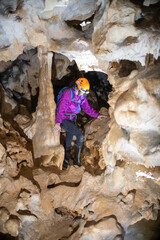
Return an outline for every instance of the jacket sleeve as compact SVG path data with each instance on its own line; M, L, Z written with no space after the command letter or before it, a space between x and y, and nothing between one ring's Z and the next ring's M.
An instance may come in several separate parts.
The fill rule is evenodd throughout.
M86 114L90 115L91 117L98 118L99 114L99 113L92 108L89 103L86 97L86 95L82 100L81 102L81 106L83 110L84 110Z
M65 119L64 114L66 111L66 110L71 103L71 93L69 89L63 91L60 99L58 103L56 114L56 123L62 123L62 120Z

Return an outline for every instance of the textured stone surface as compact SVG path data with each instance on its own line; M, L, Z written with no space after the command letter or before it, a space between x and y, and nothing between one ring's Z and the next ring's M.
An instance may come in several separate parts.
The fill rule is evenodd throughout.
M24 240L91 239L130 240L133 236L137 239L151 240L148 226L146 234L141 234L135 224L144 219L156 221L160 207L159 198L160 194L159 131L160 67L157 60L159 53L160 40L159 29L159 5L153 6L158 1L132 1L116 0L110 1L96 0L90 1L48 0L44 1L28 0L18 5L19 1L1 1L0 12L0 73L4 72L19 55L24 51L23 60L31 60L26 72L16 79L8 77L6 87L13 91L19 91L28 101L31 96L35 96L39 86L38 104L34 103L35 111L26 115L13 96L9 99L3 88L1 92L1 114L5 117L10 117L10 123L0 117L0 233L9 234ZM109 117L107 109L101 109L101 113L107 115L107 119L100 120L96 119L85 125L87 118L81 116L85 133L85 141L82 153L82 167L71 166L66 170L61 170L64 154L64 150L60 143L59 134L52 133L55 122L55 109L54 94L51 79L52 60L54 60L55 68L53 79L60 79L68 73L68 66L74 60L80 70L89 71L93 70L107 72L114 91L109 96ZM38 47L38 55L28 56L30 50ZM94 96L89 98L94 100L94 107L98 107ZM25 87L20 85L25 82ZM24 101L23 96L19 101ZM20 125L18 126L11 117ZM141 65L145 65L144 69Z
M53 76L54 78L56 77L56 79L61 80L63 77L69 73L69 70L67 69L70 63L69 59L63 55L59 54L55 54L54 56L55 68L56 76Z
M10 235L15 237L18 236L19 230L18 231L19 225L19 221L16 219L9 219L6 223L5 225L6 229L10 234Z
M21 137L19 133L7 122L3 121L3 120L4 119L0 118L1 123L0 124L0 134L1 138L0 151L0 176L3 177L7 176L8 177L13 177L17 176L20 171L22 166L31 167L33 167L33 160L31 151L27 150L26 146L27 142L25 138Z
M21 126L27 136L32 139L33 143L34 158L39 158L44 155L43 163L44 165L49 164L53 159L53 164L55 164L61 168L64 156L64 152L63 148L60 144L59 139L59 133L54 133L53 130L55 123L55 113L56 105L54 101L53 87L51 81L52 54L53 53L48 53L41 47L39 50L40 72L39 79L39 90L38 105L35 112L32 116L32 120L27 116L17 115L14 120Z
M159 208L159 204L158 200L160 192L159 183L159 169L148 169L130 163L119 167L117 165L110 175L107 171L100 175L93 176L85 171L84 167L78 168L71 165L67 170L63 171L51 166L32 169L27 170L25 165L21 174L14 179L6 175L1 175L0 184L0 190L1 194L0 203L0 216L1 214L0 226L1 232L5 233L9 232L12 236L16 236L19 232L22 239L41 239L42 237L48 239L58 239L64 237L68 237L68 239L95 239L108 238L113 239L123 233L123 229L126 231L129 226L144 218L149 219L156 219L157 213ZM1 146L1 159L5 158L5 148ZM7 165L3 168L6 172Z
M141 16L141 9L129 1L119 0L121 1L114 0L110 5L107 0L106 5L102 11L102 13L98 12L97 15L98 21L95 21L94 25L93 40L94 49L97 55L104 58L108 61L117 61L120 59L127 59L133 61L140 61L142 65L145 65L145 55L150 52L157 59L159 55L159 46L157 49L157 44L160 40L159 32L155 32L153 27L145 30L146 26L139 28L135 27L135 22L138 16Z
M95 172L96 174L96 170L100 169L104 169L106 165L102 154L102 144L101 144L105 138L107 133L109 130L108 125L109 121L109 117L108 112L106 108L102 108L100 111L100 113L106 115L107 118L106 119L98 120L100 119L95 119L89 122L85 125L85 148L83 152L82 153L82 158L84 162L86 167L88 166L90 170L90 172L92 168L93 173Z
M85 20L89 18L94 14L97 9L96 2L98 1L94 0L82 0L80 4L79 3L77 0L72 0L74 1L70 1L66 8L64 12L64 20L66 21L70 21L77 20L81 21Z
M159 157L160 157L159 146L159 140L160 136L159 127L160 116L159 111L159 100L160 76L159 65L154 67L152 66L144 70L139 73L134 71L127 77L122 78L118 78L116 70L112 69L110 73L110 77L117 80L114 83L115 91L112 96L109 102L111 106L110 112L112 120L110 124L110 131L107 137L103 143L103 155L105 159L107 164L114 166L117 160L131 161L137 164L142 164L148 167L156 166L160 166Z

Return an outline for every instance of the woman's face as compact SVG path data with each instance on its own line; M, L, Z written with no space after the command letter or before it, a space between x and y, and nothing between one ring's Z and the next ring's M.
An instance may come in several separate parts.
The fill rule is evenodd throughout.
M85 97L88 93L89 95L89 91L85 91L87 92L85 93L81 91L77 88L76 87L75 91L78 97L79 96L85 95Z
M83 92L82 92L78 89L75 90L75 91L78 97L79 96L80 96L84 94Z

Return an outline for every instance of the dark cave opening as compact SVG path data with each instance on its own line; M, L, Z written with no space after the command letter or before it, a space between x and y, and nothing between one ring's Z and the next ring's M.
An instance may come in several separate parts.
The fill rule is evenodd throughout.
M67 75L63 77L60 81L56 79L52 79L53 86L54 90L55 102L57 102L57 97L60 90L65 87L69 87L71 83L81 77L83 77L87 78L90 84L90 90L88 96L87 94L87 99L90 104L95 110L99 112L99 111L102 107L109 108L108 99L109 94L112 90L112 87L108 80L108 75L102 72L92 71L87 72L81 71L79 71L77 66L76 63L68 67L70 70L70 74ZM93 118L86 114L82 109L80 113L77 116L77 125L82 129L83 129L85 124L91 120L93 119ZM84 119L85 117L86 121L84 122L83 118Z
M5 15L3 16L7 16L9 14L14 14L15 12L23 7L23 2L25 1L21 0L17 0L19 1L15 0L10 1L2 0L0 2L1 3L0 6L0 14Z
M127 77L132 71L137 69L137 66L135 62L127 60L121 60L119 64L120 64L119 73L118 72L119 77Z
M68 21L70 20L66 21L66 22L69 27L72 27L84 34L84 37L89 40L92 40L93 27L93 23L95 15L94 13L92 16L84 20L74 20Z
M31 48L30 50L26 50L21 54L12 62L11 61L4 63L1 64L0 74L0 78L1 88L0 87L1 95L1 104L0 109L1 107L1 113L4 118L7 119L8 115L12 115L20 113L20 114L24 114L29 115L35 111L37 104L38 100L39 90L37 83L38 81L39 71L37 51L37 48ZM7 109L4 105L5 94L6 94L8 98L13 100L17 105L17 108L14 109L13 113ZM25 111L23 111L24 109L23 105L24 107L25 105Z
M151 5L147 6L147 3L145 6L144 3L146 1L142 0L130 0L131 3L132 1L132 3L141 7L146 7L155 8L160 5L160 1L158 1L154 3L154 1L152 4L152 0L149 4Z
M5 234L0 232L0 239L3 240L18 240L18 237L14 237L9 234Z
M136 239L142 240L146 239L151 240L159 240L160 238L160 211L158 211L158 213L157 220L150 220L142 219L141 221L137 222L129 227L126 232L124 240L128 240L133 239L138 240Z
M107 74L103 72L93 71L86 72L84 71L79 71L79 70L75 62L72 62L68 67L68 74L66 75L61 79L56 79L56 68L53 66L55 73L52 79L52 82L54 90L55 102L57 101L57 98L59 91L65 87L69 87L71 83L76 81L78 78L83 77L87 78L90 84L90 90L88 95L87 93L87 99L91 106L98 112L102 109L103 112L105 108L106 109L106 113L109 107L108 100L108 96L111 91L112 91L112 87L108 80L108 78ZM97 151L96 155L93 160L92 163L93 164L85 163L84 156L86 155L86 151L88 150L84 143L83 145L81 158L81 162L84 167L85 165L85 171L86 171L93 175L100 175L103 171L104 173L105 169L101 169L99 165L99 161L97 157L98 155L98 150L93 149L95 153ZM84 136L86 131L85 132L86 125L91 123L94 119L88 115L81 108L81 112L77 115L77 122L76 120L77 127L83 132ZM65 133L63 130L60 135L60 142L64 147L65 145ZM74 157L74 140L75 142L74 138L71 145L71 158L73 161ZM95 144L95 149L97 147L97 149L98 149L99 143L96 144L98 145ZM107 131L107 124L104 130L104 132ZM70 162L72 166L72 161L70 161ZM54 60L53 63L54 65Z
M98 108L99 110L102 106L103 107L109 108L108 100L108 96L111 91L112 91L112 87L108 80L108 77L106 73L95 71L91 71L83 73L84 77L88 79L90 83L91 89L96 95L98 103Z
M69 74L65 76L60 80L57 80L54 76L54 80L52 77L53 89L54 87L55 102L57 101L57 97L60 90L64 87L69 87L71 83L81 77L83 77L87 78L90 84L90 93L87 97L90 103L94 105L94 108L96 105L96 109L99 110L100 110L101 107L104 107L109 108L108 100L108 96L111 91L112 91L112 87L108 80L108 78L107 74L103 72L93 71L86 72L82 71L79 71L79 70L75 62L73 63L72 63L68 66L68 70ZM95 98L97 99L97 103L95 103ZM94 101L94 103L91 102Z
M135 0L131 0L132 3L140 7L141 11L141 13L138 13L135 20L135 25L137 28L146 29L150 29L150 28L155 31L159 31L160 23L160 14L159 16L160 8L160 1L154 2L149 2L143 3L146 1L140 0L142 1Z

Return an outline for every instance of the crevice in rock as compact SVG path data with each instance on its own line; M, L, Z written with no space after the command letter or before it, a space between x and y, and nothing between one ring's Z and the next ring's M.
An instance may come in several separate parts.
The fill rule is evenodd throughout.
M71 20L66 21L67 25L70 27L72 27L81 32L82 32L85 39L86 40L91 41L92 39L92 35L94 28L93 29L93 24L95 16L98 11L97 9L96 12L90 17L86 19L82 20Z
M70 20L66 21L66 22L69 27L73 27L78 30L81 31L85 31L84 28L84 26L87 26L87 24L90 25L92 24L95 14L92 15L92 16L84 20L72 20L68 21Z
M72 211L69 209L67 209L63 207L58 207L60 208L55 208L55 213L63 218L67 218L67 217L72 220L72 225L67 226L72 229L71 230L69 234L61 237L62 238L57 239L60 240L64 240L69 239L78 229L80 224L81 218L82 220L81 216L82 215L80 215L76 212Z
M33 177L33 173L32 173L35 168L36 170L36 167L30 168L22 166L22 167L19 173L16 177L13 177L13 179L17 180L21 177L19 176L22 176L31 181L39 190L41 193L41 188L39 184Z
M154 2L155 1L151 1L139 0L130 0L131 3L132 1L132 3L141 7L151 8L155 8L158 4L159 7L159 1L158 0ZM145 1L147 3L148 1L148 7L147 4L145 6Z
M128 60L121 60L120 63L120 67L118 75L122 78L123 77L127 77L132 71L137 69L136 63Z
M18 195L18 199L20 195L22 192L25 192L29 194L31 193L29 190L25 189L22 188L19 193Z
M1 0L0 9L0 14L5 15L3 16L7 16L9 14L13 14L18 10L22 8L24 0L20 0L16 1L18 0L8 1L8 2L4 0Z
M159 15L160 7L160 2L152 3L152 0L151 3L149 0L148 3L150 2L150 4L149 6L145 5L144 4L145 1L138 1L140 2L132 0L133 4L135 2L140 6L141 10L142 11L140 15L135 21L135 25L137 28L144 29L149 29L153 31L159 31L160 25L160 19ZM147 5L147 0L146 3Z
M47 188L50 188L48 189L53 188L60 186L74 187L78 187L80 185L81 181L77 182L79 183L67 182L62 182L55 184L54 183L47 186Z
M101 170L99 166L98 168L98 160L97 160L95 161L94 162L94 166L92 162L92 165L89 165L89 164L85 166L85 171L89 173L93 176L99 176L103 174L105 172L106 168L102 169Z
M30 211L28 210L18 210L17 213L21 215L28 216L33 216L37 218L39 218L37 216Z
M75 219L80 219L81 217L82 216L78 215L78 212L74 212L69 209L67 209L63 207L58 207L60 208L55 208L55 212L59 215L64 216L68 215L73 217Z
M160 238L160 233L159 229L160 223L160 212L159 210L158 216L156 221L150 220L148 220L144 219L136 223L131 226L130 225L126 231L125 235L125 239L127 240L134 239L138 239L138 236L142 238L140 239L146 239L159 240Z
M21 162L17 163L17 168L21 168L21 164L22 165L27 163L27 160L22 160Z
M122 160L117 160L116 163L115 167L116 166L123 168L125 166L126 162Z
M87 228L91 226L94 226L99 223L112 218L115 219L116 222L120 229L121 229L122 235L123 237L125 235L125 231L123 227L118 221L116 216L114 215L109 215L111 216L106 216L101 219L97 221L87 221L84 227L85 228Z
M7 63L3 64L3 66L0 71L0 80L1 84L9 99L12 99L12 104L18 104L18 108L15 110L15 113L30 115L31 113L35 111L35 108L37 104L38 96L38 92L39 90L38 85L39 67L37 59L37 48L33 48L29 50L25 52L24 52L17 57L17 59L10 63L11 64ZM3 109L3 105L1 105L1 113L6 119L6 115L12 114L9 112L7 112L7 109ZM1 93L1 98L2 104L4 104L5 98ZM4 66L8 66L7 68ZM23 107L21 106L25 106L25 108ZM33 64L34 61L34 66Z
M91 90L93 90L96 95L96 97L98 101L98 108L99 110L102 106L103 107L109 108L108 100L108 96L109 94L112 90L112 85L109 83L107 74L102 72L94 71L90 71L88 72L83 72L84 77L86 77L89 81L91 86ZM94 105L95 107L95 104Z
M18 240L19 238L18 237L14 237L9 234L5 234L0 232L0 239L3 240Z

